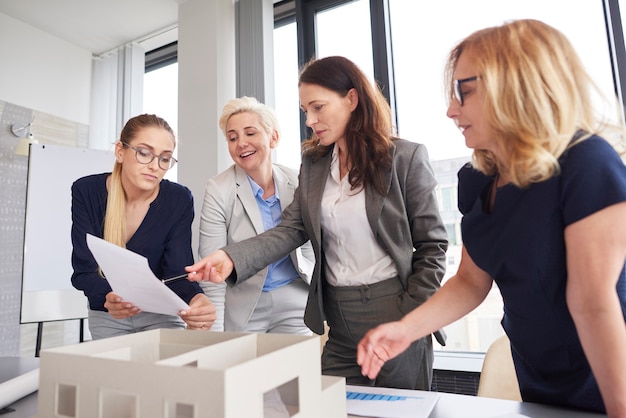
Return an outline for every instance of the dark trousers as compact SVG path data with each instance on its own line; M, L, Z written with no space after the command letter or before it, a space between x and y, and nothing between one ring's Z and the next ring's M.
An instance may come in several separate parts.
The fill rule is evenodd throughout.
M367 331L380 324L401 319L409 308L408 297L398 278L393 278L372 285L337 287L324 283L324 306L327 322L330 328L328 338L322 354L322 374L346 377L346 384L386 387L405 389L430 390L432 375L433 353L432 339L430 335L415 342L403 353L386 363L374 381L362 375L360 367L356 362L356 346Z

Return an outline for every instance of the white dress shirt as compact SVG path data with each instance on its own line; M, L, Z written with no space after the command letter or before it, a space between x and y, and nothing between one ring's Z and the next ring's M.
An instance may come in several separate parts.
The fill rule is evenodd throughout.
M322 238L326 263L325 267L327 280L332 286L356 286L376 283L397 276L397 270L393 259L381 248L373 234L368 222L365 207L365 193L362 186L352 191L347 174L340 180L339 166L337 147L334 147L330 169L322 199L321 216Z

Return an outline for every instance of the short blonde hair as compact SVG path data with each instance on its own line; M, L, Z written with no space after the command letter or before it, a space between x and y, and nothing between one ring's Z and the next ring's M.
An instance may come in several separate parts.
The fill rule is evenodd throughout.
M227 137L226 126L229 120L233 115L246 112L255 114L259 116L262 125L269 135L275 131L280 135L280 130L278 120L274 111L268 106L259 102L256 98L244 96L242 97L229 100L224 106L219 121L219 126L225 137Z
M479 30L460 42L450 53L446 67L446 88L451 99L456 66L461 54L472 64L480 78L478 88L483 88L485 93L483 112L506 161L497 161L490 151L474 150L473 163L476 168L488 175L505 172L516 186L525 187L531 183L543 181L559 172L558 159L571 143L572 138L579 129L588 133L599 132L603 126L592 107L592 92L602 95L585 70L571 43L560 31L540 21L527 19L512 21L499 26Z

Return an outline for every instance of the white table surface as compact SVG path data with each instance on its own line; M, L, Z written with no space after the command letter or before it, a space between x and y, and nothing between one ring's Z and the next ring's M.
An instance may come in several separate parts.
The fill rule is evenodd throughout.
M509 418L522 415L531 418L600 418L607 415L572 410L545 405L504 400L481 397L443 393L439 393L440 398L429 418ZM27 372L37 367L39 358L0 357L0 379L10 378ZM8 406L16 411L0 415L0 418L35 418L37 413L37 394L36 392Z

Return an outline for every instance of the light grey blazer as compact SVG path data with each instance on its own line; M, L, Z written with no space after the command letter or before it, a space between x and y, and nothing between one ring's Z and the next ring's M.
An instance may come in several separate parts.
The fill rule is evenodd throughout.
M245 170L233 165L227 170L208 180L206 184L200 222L199 255L203 257L227 245L238 242L257 235L264 231L262 218ZM267 273L267 268L265 264L247 280L234 287L206 282L201 282L201 287L217 308L217 318L211 330L240 332L244 329L257 304ZM283 210L291 203L297 186L297 172L281 165L273 164L273 176L277 188L281 206ZM306 242L303 246L291 251L291 259L300 276L306 283L310 283L314 264L314 255L310 242Z
M408 297L402 297L402 309L407 313L427 300L439 287L445 272L445 253L447 249L447 234L439 213L435 192L436 183L425 146L398 138L391 147L392 167L386 172L387 192L384 197L369 187L365 188L366 197L366 209L369 226L381 247L387 251L396 264L399 276ZM330 168L332 149L315 162L307 152L303 157L299 178L299 185L291 205L284 210L281 224L274 228L254 238L229 245L224 249L234 261L235 269L227 281L238 286L257 271L310 239L317 260L310 285L305 317L306 325L319 335L324 333L323 322L325 318L322 287L325 282L320 216L322 196ZM439 331L434 334L440 343L445 344L444 331ZM349 243L351 247L357 248L359 243Z

